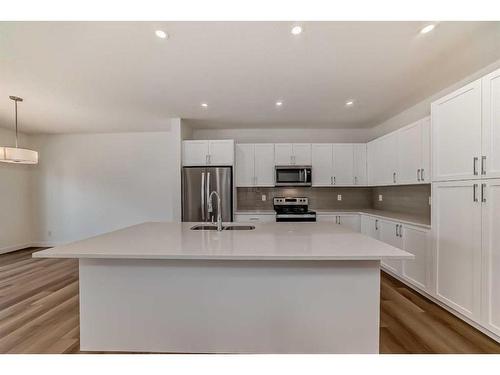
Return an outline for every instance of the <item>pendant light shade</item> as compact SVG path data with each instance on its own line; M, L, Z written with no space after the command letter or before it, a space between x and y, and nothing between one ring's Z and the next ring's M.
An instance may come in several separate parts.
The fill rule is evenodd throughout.
M10 96L9 98L15 102L15 147L0 146L0 162L10 163L25 164L38 164L38 152L29 149L19 148L18 145L18 135L17 106L18 102L22 102L24 100L22 98L14 96Z

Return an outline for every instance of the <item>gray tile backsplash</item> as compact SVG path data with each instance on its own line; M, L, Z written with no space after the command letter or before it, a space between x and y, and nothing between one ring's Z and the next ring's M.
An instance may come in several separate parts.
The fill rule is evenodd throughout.
M430 207L428 200L431 193L431 189L430 185L420 185L377 187L301 187L237 188L237 210L273 210L273 197L284 196L302 196L310 198L310 209L354 209L371 208L404 213L428 216L430 219ZM378 194L383 194L383 202L378 201ZM337 200L338 194L342 195L342 201ZM266 201L262 201L262 195L266 195Z

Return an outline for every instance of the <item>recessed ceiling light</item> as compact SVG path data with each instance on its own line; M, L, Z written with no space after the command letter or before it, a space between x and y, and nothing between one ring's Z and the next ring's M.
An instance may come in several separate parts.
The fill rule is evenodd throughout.
M278 101L274 104L278 107L280 107L284 104L283 103L282 101Z
M423 34L429 33L431 31L435 28L435 25L434 24L430 24L421 29L420 33Z
M300 26L295 26L291 29L291 33L294 35L298 35L302 33L302 27Z
M206 103L201 103L201 107L206 108L208 107L208 104Z
M168 34L165 31L161 30L156 30L155 33L157 37L164 39L168 38Z
M346 107L350 107L354 105L354 101L353 100L350 100L346 101L345 105Z

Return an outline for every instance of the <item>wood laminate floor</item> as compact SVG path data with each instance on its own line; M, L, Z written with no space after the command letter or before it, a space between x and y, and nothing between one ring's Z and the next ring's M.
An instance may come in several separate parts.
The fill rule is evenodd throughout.
M79 353L78 269L78 262L74 260L52 259L33 259L30 253L40 249L31 248L6 254L0 255L0 353ZM427 299L386 274L382 272L381 293L381 310L380 349L381 353L500 353L500 345Z

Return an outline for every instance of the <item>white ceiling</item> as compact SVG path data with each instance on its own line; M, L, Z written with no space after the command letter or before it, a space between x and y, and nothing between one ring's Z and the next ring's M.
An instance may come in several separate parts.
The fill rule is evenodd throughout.
M0 22L0 127L12 127L13 107L8 95L17 95L26 98L19 108L21 129L32 132L89 132L157 130L168 128L168 117L188 118L195 127L277 127L364 128L373 126L484 66L500 58L500 36L500 22L441 22L429 35L418 34L425 22L301 22L304 32L297 37L290 34L292 22ZM165 30L170 36L168 40L156 38L155 29ZM352 97L357 105L347 109L343 103ZM277 109L274 103L279 99L284 101L283 108ZM200 102L208 102L207 110L200 107Z

